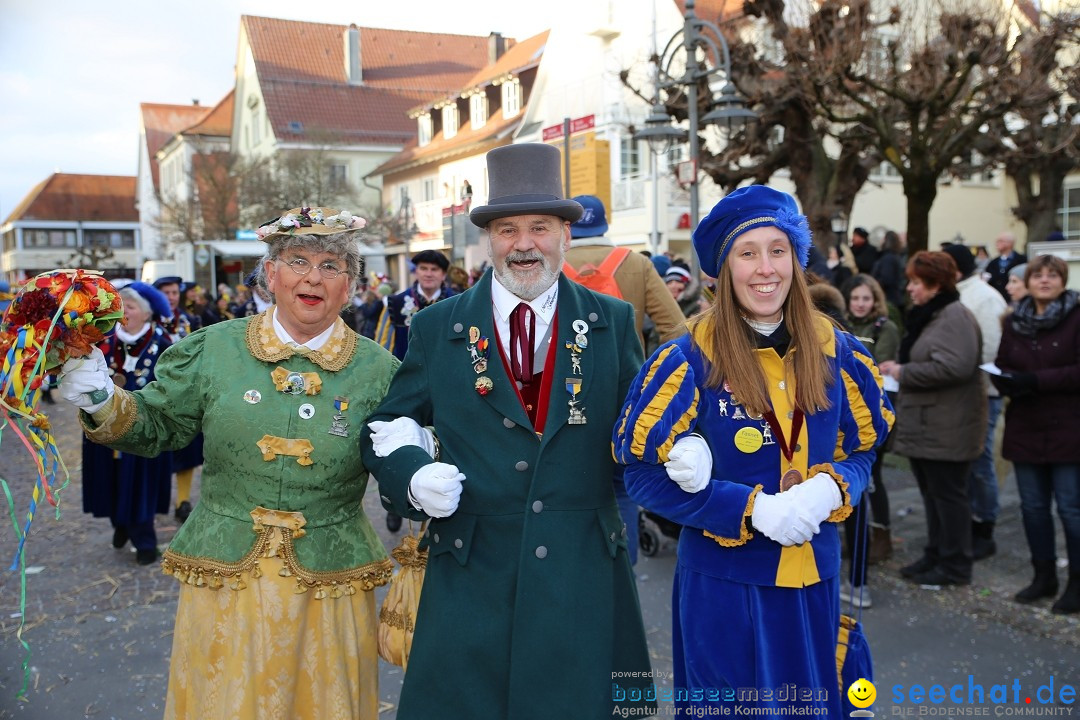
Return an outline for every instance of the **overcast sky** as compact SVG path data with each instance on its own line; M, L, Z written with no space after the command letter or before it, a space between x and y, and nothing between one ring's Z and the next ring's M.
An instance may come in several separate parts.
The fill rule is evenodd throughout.
M567 0L542 3L507 0L484 4L448 2L444 0L185 0L179 3L172 0L0 0L0 195L0 220L4 219L34 186L54 172L131 175L137 174L138 107L141 102L188 104L196 97L204 106L216 103L232 88L240 15L247 14L326 23L482 35L497 31L512 37L526 37L548 27L557 7L570 5Z

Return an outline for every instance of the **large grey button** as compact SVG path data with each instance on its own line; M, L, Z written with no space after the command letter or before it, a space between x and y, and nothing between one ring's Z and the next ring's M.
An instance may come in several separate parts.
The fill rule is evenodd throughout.
M453 327L454 332L462 332L463 328L463 324L459 322L460 323L455 323Z
M532 503L532 509L534 513L538 513L542 512L544 506L542 501L537 500Z
M529 467L527 462L522 460L523 461L518 461L515 465L515 469L519 471L526 471Z
M440 537L438 533L433 534L433 539L435 543L439 543L440 541Z
M454 540L454 546L459 549L463 547L463 541L459 538Z
M503 423L505 428L512 428L516 426L515 422L508 418L504 418Z
M547 555L547 548L544 546L540 546L536 548L535 553L536 557L540 559L544 559Z
M590 322L596 322L599 317L596 312L593 312L588 315Z

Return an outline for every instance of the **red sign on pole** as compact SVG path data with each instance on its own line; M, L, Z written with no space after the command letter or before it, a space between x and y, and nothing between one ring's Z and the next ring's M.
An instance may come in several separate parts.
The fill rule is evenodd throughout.
M573 119L570 121L570 130L571 134L591 129L595 127L595 114ZM557 125L542 129L542 139L546 142L563 136L563 123Z

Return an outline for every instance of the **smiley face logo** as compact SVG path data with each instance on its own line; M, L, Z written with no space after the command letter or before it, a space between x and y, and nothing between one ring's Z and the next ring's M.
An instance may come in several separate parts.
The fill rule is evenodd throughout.
M852 705L857 708L866 708L872 705L876 698L876 688L870 681L864 678L860 678L849 687L847 692L847 696Z

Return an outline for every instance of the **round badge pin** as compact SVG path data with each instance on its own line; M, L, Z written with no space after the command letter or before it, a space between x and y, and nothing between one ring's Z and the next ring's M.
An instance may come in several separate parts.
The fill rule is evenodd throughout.
M578 333L575 338L575 343L580 347L585 349L588 345L588 341L586 335Z
M744 427L735 433L734 438L734 443L737 449L744 453L754 453L762 447L763 443L763 437L761 432L755 428L749 427Z
M573 320L572 327L576 334L584 334L588 332L589 327L587 323L581 319Z
M298 373L291 373L285 378L284 389L285 393L294 395L301 394L305 391L306 386L306 382L303 376Z
M303 419L308 419L312 418L315 414L315 409L313 405L309 403L305 403L299 407L298 414Z
M261 394L258 390L250 389L244 393L243 397L244 401L250 404L258 404L261 400Z

